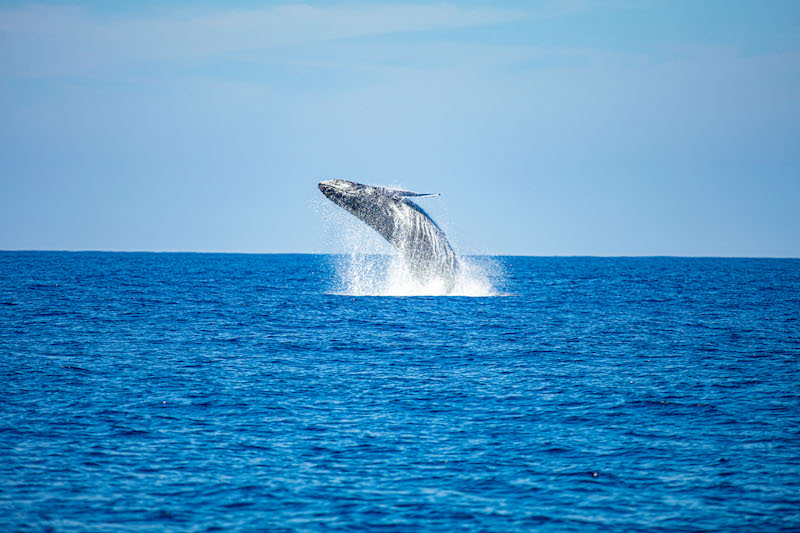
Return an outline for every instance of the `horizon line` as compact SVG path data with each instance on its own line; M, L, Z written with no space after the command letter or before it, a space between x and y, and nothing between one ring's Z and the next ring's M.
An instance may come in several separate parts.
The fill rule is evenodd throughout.
M304 255L327 256L359 255L382 256L391 256L395 254L378 253L356 254L345 252L253 252L231 251L185 251L163 250L159 251L149 250L90 250L26 249L0 249L0 253L68 253L73 254L87 253L110 254L185 254L208 255ZM643 255L601 255L579 254L512 254L472 253L470 254L458 254L467 257L521 257L544 258L666 258L693 259L800 259L800 257L790 256L707 255L675 255L665 254Z

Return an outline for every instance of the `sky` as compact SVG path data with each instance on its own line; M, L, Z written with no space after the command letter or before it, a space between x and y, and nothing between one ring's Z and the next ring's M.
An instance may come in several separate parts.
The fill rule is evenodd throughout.
M320 180L337 178L442 194L418 202L442 225L459 253L532 255L800 257L800 1L635 1L351 2L61 1L27 2L0 0L0 249L308 253L346 252L328 226L340 220L315 186Z

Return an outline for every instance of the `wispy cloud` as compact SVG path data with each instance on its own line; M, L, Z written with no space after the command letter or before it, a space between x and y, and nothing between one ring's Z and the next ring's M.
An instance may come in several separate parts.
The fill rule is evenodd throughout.
M289 5L252 10L174 11L133 18L102 17L76 7L40 6L0 10L0 60L4 76L27 76L80 73L115 64L154 60L190 60L227 54L278 48L313 42L408 32L498 24L523 17L524 13L517 10L439 4L435 5L379 5L316 7L305 5Z

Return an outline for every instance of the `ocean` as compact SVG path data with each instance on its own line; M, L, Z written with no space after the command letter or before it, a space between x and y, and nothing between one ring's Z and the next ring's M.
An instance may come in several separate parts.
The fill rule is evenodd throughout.
M474 273L451 297L415 290L395 281L390 259L371 256L25 252L0 252L0 531L554 531L800 531L800 259L474 257L468 262Z

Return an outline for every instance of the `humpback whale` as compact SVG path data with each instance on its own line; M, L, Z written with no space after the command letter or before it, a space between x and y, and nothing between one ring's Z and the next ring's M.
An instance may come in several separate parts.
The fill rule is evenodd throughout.
M423 209L410 199L437 196L439 194L429 194L365 185L345 180L335 179L320 182L318 186L323 195L361 220L378 233L400 252L413 276L424 285L434 282L443 283L447 292L452 291L460 267L457 255L452 248L443 232Z

